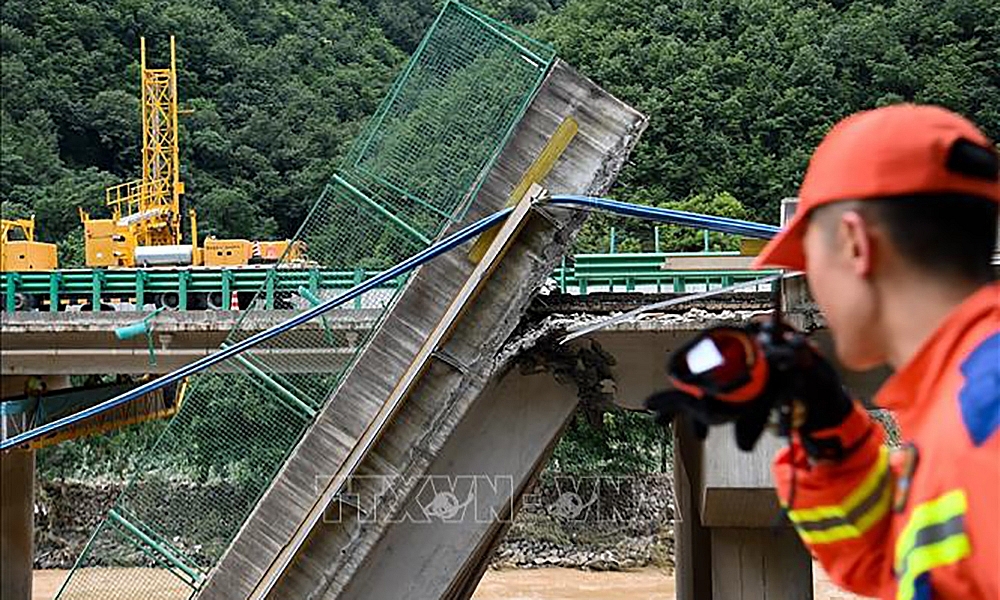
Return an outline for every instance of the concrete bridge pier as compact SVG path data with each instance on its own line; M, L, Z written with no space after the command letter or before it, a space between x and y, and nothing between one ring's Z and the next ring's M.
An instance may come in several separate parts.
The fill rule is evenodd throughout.
M4 600L30 600L32 588L33 533L33 482L35 458L35 450L14 450L0 454L0 496L2 500L0 507L0 595Z
M695 600L741 598L745 600L765 600L769 598L793 598L797 600L813 599L813 577L811 557L790 525L781 519L780 507L771 482L770 463L783 441L770 434L765 434L751 454L737 450L731 426L712 429L704 442L699 442L684 424L675 423L675 489L679 511L675 546L678 559L677 600Z
M32 595L33 535L33 504L35 453L33 449L16 449L0 453L0 575L0 598L7 600L30 600ZM30 377L5 375L0 380L0 399L8 399L25 394L25 386ZM4 410L5 434L9 436L19 432L23 426L21 412L9 415ZM47 376L40 378L49 390L69 387L69 376Z

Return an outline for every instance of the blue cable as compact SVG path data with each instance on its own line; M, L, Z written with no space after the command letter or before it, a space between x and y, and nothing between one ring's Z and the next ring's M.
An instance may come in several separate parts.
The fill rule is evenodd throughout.
M496 226L512 212L513 208L505 208L466 227L421 251L395 266L352 288L340 296L323 302L277 325L195 361L179 369L113 398L76 413L14 436L0 442L0 451L30 442L133 400L202 371L327 312L451 250L472 238ZM734 219L627 203L603 198L575 195L554 195L547 200L552 205L595 209L628 216L757 238L770 239L778 233L778 227Z
M0 451L29 442L126 403L204 370L325 313L449 251L500 223L512 212L513 208L506 208L481 219L417 253L404 261L356 286L337 297L325 301L269 329L262 331L210 355L201 358L179 369L108 400L81 411L19 434L0 442Z
M779 227L724 217L711 216L650 206L632 204L603 198L577 195L555 195L548 199L550 204L595 209L618 214L702 229L707 229L724 233L763 239L771 239L780 231Z

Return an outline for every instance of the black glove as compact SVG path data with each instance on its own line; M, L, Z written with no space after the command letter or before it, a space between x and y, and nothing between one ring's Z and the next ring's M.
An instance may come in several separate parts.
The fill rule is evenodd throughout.
M697 397L677 389L669 389L654 394L645 401L646 408L654 413L656 422L661 425L668 426L678 414L685 418L690 424L699 440L703 440L707 437L709 426L735 422L737 446L744 451L751 451L767 423L771 408L763 397L753 405L738 405L709 396Z
M836 437L813 438L809 434L841 425L852 410L853 402L844 389L835 370L803 336L786 325L752 323L744 329L720 327L707 330L675 352L670 359L667 371L677 388L656 393L646 400L646 407L655 414L657 423L665 425L678 414L690 420L697 436L704 440L709 426L734 422L737 446L744 451L752 450L775 410L779 417L779 434L789 436L793 430L799 433L806 451L815 458L836 460L846 453ZM713 354L714 366L697 373L691 371L691 356L704 348L707 339Z

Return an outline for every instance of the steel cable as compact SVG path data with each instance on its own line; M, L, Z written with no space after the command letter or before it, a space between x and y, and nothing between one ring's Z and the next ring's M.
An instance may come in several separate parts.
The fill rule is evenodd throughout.
M14 436L0 442L0 451L26 443L70 426L82 420L102 413L202 371L325 313L449 251L498 224L511 213L512 208L505 208L482 219L456 232L389 269L352 288L341 295L321 303L271 328L260 332L191 363L179 369L108 400L81 411Z
M651 206L633 204L604 198L578 195L553 195L547 201L552 205L593 209L628 216L725 233L763 239L773 238L779 231L779 227L767 225L731 218L712 216Z
M510 214L513 208L506 208L490 215L462 229L417 253L408 259L352 288L341 295L323 302L273 327L258 333L125 393L74 414L16 435L0 442L0 451L27 443L124 404L195 374L254 347L352 300L373 289L449 251L497 225ZM770 239L780 230L776 227L746 221L628 203L603 198L575 195L555 195L548 198L548 204L590 210L599 210L616 214L750 237Z

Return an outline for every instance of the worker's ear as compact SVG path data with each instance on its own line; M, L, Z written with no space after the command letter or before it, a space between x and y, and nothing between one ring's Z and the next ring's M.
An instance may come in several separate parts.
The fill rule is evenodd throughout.
M851 271L860 277L869 277L874 267L876 246L872 226L858 211L848 210L840 214L840 220L838 224L837 239L840 252L840 259L846 261Z

